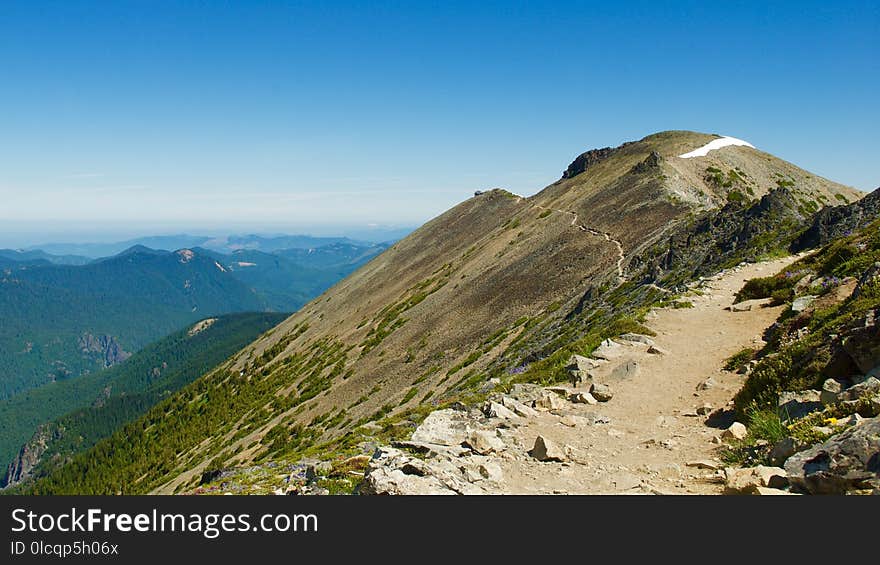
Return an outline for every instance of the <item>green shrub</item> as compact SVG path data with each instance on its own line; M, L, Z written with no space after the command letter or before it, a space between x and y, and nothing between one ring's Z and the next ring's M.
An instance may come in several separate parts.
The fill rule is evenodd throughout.
M749 434L755 439L760 439L768 441L772 443L776 442L787 437L788 431L776 409L758 409L752 408L747 411Z
M787 290L789 294L795 283L795 277L787 277L783 274L773 276L756 278L748 280L740 291L738 291L735 297L735 304L747 300L773 297L775 292L780 298Z
M744 348L730 357L725 361L724 368L726 371L736 372L744 367L757 356L757 350L750 348Z

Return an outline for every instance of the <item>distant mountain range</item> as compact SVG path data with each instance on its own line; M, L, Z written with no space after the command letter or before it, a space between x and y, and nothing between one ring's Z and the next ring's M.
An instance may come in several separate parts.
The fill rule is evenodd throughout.
M292 312L382 251L388 245L355 243L343 238L311 238L307 236L286 236L273 238L249 237L236 238L231 245L242 247L228 254L199 247L185 247L172 252L136 244L109 257L92 260L73 255L58 256L41 251L0 251L0 387L0 399L57 380L67 379L114 365L151 342L201 318L235 312L252 311ZM318 247L282 248L286 245L303 245L309 243L326 243ZM244 246L276 250L275 254ZM155 244L164 238L147 238Z
M177 249L199 247L220 253L228 254L241 250L250 250L270 253L292 249L313 249L335 244L340 244L367 247L382 243L392 243L407 235L411 229L380 229L374 230L360 230L355 237L318 237L307 235L261 235L255 234L215 236L193 235L186 234L151 236L106 243L49 243L30 246L21 250L0 250L0 261L4 258L20 261L43 259L51 263L81 265L92 259L113 256L133 247L141 246L158 250L172 251Z

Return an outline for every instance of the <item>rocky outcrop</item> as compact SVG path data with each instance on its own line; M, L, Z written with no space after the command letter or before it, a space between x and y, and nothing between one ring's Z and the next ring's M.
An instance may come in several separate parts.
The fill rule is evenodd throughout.
M844 494L857 491L880 493L880 418L867 419L820 444L792 456L786 461L784 466L789 480L794 488L812 494Z
M723 264L739 261L756 261L766 253L788 248L800 232L800 228L807 219L798 209L799 203L795 194L786 187L774 189L755 203L728 202L723 208L706 213L691 225L683 226L668 239L666 249L652 257L641 258L637 261L645 266L649 280L662 281L666 275L675 272L697 275L708 275L718 270Z
M839 237L847 235L856 230L864 227L880 215L880 187L860 200L846 205L824 208L815 215L809 228L795 240L792 246L792 251L799 251L816 247L823 245Z
M858 318L853 326L842 340L842 346L862 374L867 374L880 364L880 323L878 323L876 310L870 310L863 316Z
M563 173L562 178L565 179L571 178L586 171L589 168L613 155L617 151L631 144L631 141L615 148L607 147L597 149L593 149L583 153L576 158Z
M78 338L78 347L83 354L96 357L102 363L105 368L123 362L131 356L131 353L124 351L121 345L114 336L107 335L95 336L90 333L85 333Z
M32 437L20 450L17 456L9 465L5 476L0 483L0 489L14 485L29 477L34 468L38 465L49 444L61 438L63 430L56 425L44 424L39 426Z
M655 151L652 151L646 159L633 167L630 172L634 174L643 174L653 172L658 170L662 161L661 155Z

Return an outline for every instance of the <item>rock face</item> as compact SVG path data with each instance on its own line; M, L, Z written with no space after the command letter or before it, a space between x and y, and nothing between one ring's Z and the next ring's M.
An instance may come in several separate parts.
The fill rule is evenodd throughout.
M590 150L579 155L567 168L562 175L563 179L571 178L586 171L587 169L611 156L616 151L630 144L631 143L625 143L617 148L608 147Z
M880 214L880 187L860 200L847 205L823 208L816 214L810 227L792 245L792 251L800 251L820 246L857 229L864 227Z
M83 353L97 357L103 364L104 368L123 362L132 355L124 350L115 337L107 335L95 336L90 333L85 333L78 338L78 347Z
M788 477L794 488L813 494L844 494L848 492L870 490L876 493L880 492L880 417L865 420L860 424L830 438L825 442L790 457L784 464Z
M18 455L9 465L5 476L0 483L0 487L11 486L27 478L39 463L43 454L46 450L49 442L57 440L61 438L63 431L57 426L49 424L44 424L39 426L32 437L20 450Z
M630 172L636 174L642 174L651 172L656 170L659 168L662 161L662 156L655 151L652 151L646 159L633 167Z
M880 326L876 310L869 310L862 319L858 320L854 328L850 330L844 338L842 344L843 348L863 374L867 374L874 368L880 365Z

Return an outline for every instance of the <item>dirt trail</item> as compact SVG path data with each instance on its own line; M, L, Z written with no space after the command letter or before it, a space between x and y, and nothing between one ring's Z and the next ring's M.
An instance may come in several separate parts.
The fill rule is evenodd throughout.
M695 416L695 408L708 402L714 408L724 408L743 384L743 376L720 370L726 358L744 347L760 345L762 332L779 316L782 307L762 307L756 302L749 312L725 311L746 279L774 274L797 258L791 257L734 269L704 282L703 295L689 298L694 308L656 310L649 314L648 326L658 334L651 339L666 354L648 354L648 345L635 343L621 347L622 354L599 369L594 380L610 384L615 394L609 402L592 406L565 403L567 408L555 414L545 411L502 433L507 443L515 445L519 454L531 449L538 434L578 452L577 462L550 463L508 454L501 458L506 493L718 493L721 487L710 478L714 471L688 466L688 462L716 459L714 438L722 431L705 425L705 416ZM624 364L633 369L633 362L639 365L635 375L621 376L613 371ZM570 428L563 423L566 415L586 418ZM698 390L698 386L710 377L716 384L707 390ZM576 390L588 390L586 385Z

